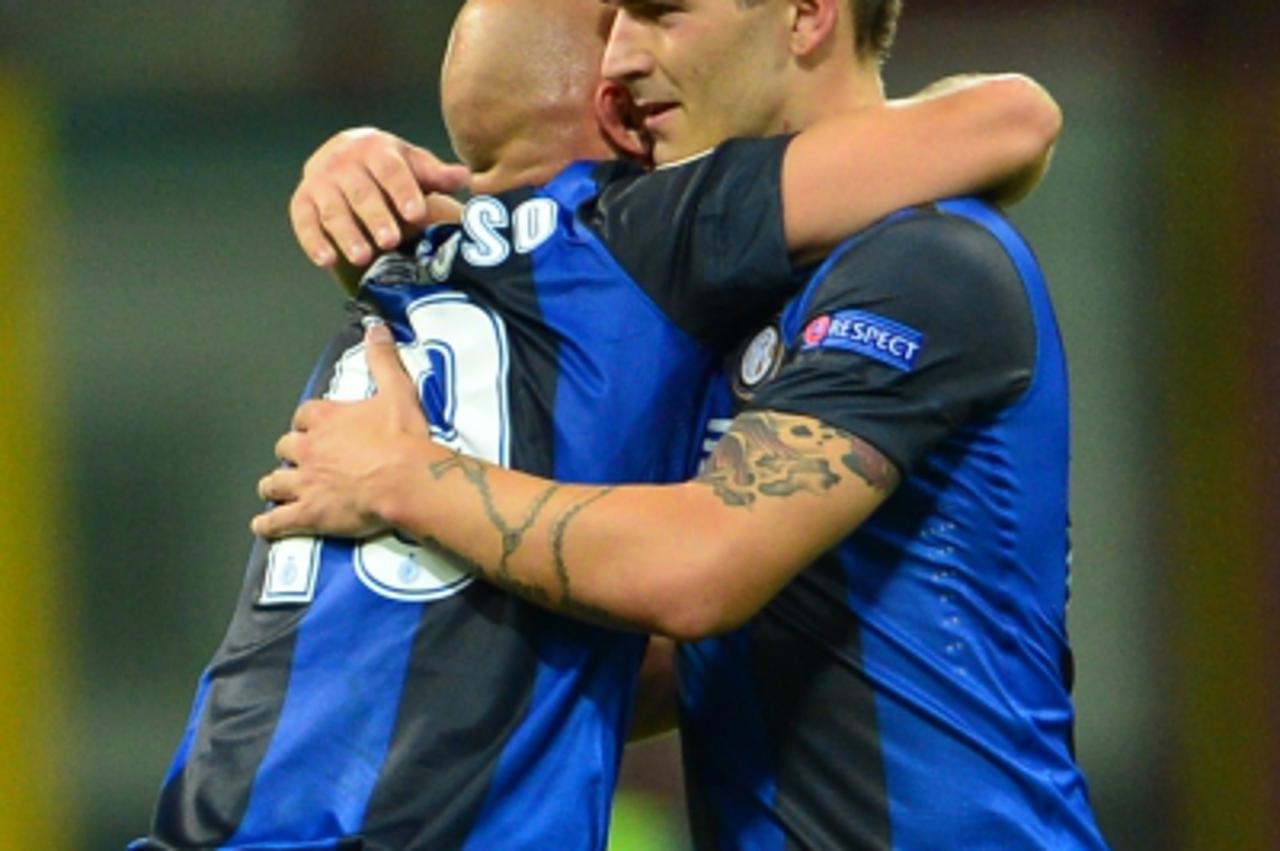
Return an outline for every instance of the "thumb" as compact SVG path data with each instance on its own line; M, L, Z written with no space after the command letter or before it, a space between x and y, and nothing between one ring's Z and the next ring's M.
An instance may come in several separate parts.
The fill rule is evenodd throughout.
M399 357L397 347L389 328L383 321L370 322L366 328L364 337L367 361L379 395L395 391L416 394L410 378L404 369Z
M444 162L425 149L411 146L405 151L405 157L421 188L426 191L452 194L468 187L471 176L469 169L464 165Z

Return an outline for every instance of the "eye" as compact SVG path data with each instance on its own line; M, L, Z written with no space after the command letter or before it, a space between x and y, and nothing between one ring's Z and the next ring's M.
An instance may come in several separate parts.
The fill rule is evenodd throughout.
M660 0L638 0L626 4L626 12L634 18L638 20L661 22L673 15L685 10L682 4L667 2Z

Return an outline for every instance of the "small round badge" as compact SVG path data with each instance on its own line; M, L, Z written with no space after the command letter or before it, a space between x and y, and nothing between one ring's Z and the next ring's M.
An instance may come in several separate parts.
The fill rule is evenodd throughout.
M739 368L739 381L744 389L752 390L774 374L781 359L781 337L777 327L769 326L758 333L744 349Z

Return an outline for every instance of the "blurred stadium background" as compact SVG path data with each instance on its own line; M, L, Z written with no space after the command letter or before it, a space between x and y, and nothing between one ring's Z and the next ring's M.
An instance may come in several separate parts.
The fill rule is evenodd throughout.
M143 830L202 666L220 638L241 576L254 490L314 357L342 313L338 291L308 265L291 241L284 208L304 156L339 127L371 122L445 150L434 107L438 60L456 0L223 0L219 2L0 0L0 282L7 306L0 314L0 804L0 848L114 849ZM1280 8L1273 4L913 0L886 76L897 94L951 71L1019 69L1039 77L1064 104L1068 124L1047 184L1013 215L1035 243L1052 280L1072 361L1075 398L1075 576L1072 626L1077 655L1078 747L1105 832L1117 849L1280 849L1280 630L1277 626L1280 480L1280 280L1280 161ZM673 744L639 747L630 756L615 848L662 851L684 847Z

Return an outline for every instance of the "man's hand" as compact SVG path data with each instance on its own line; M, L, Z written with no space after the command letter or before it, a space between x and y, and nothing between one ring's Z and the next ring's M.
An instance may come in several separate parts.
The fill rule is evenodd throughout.
M287 464L259 481L259 496L277 504L252 520L252 530L262 537L275 538L299 534L316 534L361 538L383 531L389 526L377 511L378 497L388 492L416 449L430 444L430 432L412 381L403 368L388 327L378 322L366 330L366 355L377 390L372 398L357 402L309 401L294 414L293 429L278 441L275 454Z
M464 165L444 163L429 151L409 143L392 134L373 128L356 128L339 133L327 141L306 162L300 182L290 202L289 211L294 232L304 252L320 267L334 267L343 255L352 266L361 267L371 262L377 249L390 250L417 233L433 220L433 206L448 205L448 200L430 193L454 193L468 186L470 174Z

